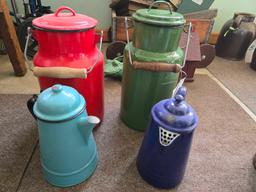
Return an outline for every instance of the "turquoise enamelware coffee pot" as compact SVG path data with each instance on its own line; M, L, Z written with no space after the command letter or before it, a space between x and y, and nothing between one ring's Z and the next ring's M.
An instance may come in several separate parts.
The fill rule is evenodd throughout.
M48 182L55 186L66 187L74 185L82 182L92 175L97 166L98 158L96 144L92 132L93 127L101 121L96 116L87 116L86 108L86 103L83 97L74 89L70 87L58 84L47 89L40 94L33 108L34 113L37 118L39 134L40 149L41 163L44 176Z

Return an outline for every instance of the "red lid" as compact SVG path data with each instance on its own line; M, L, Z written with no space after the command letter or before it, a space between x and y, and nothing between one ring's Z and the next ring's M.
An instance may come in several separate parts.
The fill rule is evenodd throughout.
M39 17L33 20L32 23L34 27L48 30L67 31L78 31L93 28L97 25L97 20L82 14L77 14L74 10L70 8L65 6L60 6L54 14L47 14L41 17ZM71 13L60 13L64 10L66 10L70 12Z

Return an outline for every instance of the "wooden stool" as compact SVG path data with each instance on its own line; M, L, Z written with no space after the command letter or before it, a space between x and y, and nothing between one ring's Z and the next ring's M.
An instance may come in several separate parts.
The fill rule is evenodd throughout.
M0 27L1 25L0 31L0 35L3 40L4 43L9 57L13 67L16 76L24 76L26 73L27 69L25 63L24 57L20 47L20 45L17 37L15 28L11 17L9 13L9 10L7 5L6 0L0 0Z

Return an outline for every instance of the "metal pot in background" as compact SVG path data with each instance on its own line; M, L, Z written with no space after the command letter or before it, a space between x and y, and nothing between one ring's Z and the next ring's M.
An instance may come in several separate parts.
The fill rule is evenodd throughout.
M222 28L218 37L217 42L215 47L216 49L216 54L217 56L229 59L236 60L240 60L244 58L247 49L252 42L256 37L256 25L254 22L256 15L247 13L235 13L233 19L227 21Z
M96 144L92 132L93 127L101 121L96 116L87 116L86 107L86 103L82 95L81 95L74 89L68 86L57 84L45 90L39 95L37 100L34 105L33 110L36 117L39 131L40 155L42 168L44 176L49 183L56 186L65 187L71 186L82 182L92 175L97 166L98 158Z

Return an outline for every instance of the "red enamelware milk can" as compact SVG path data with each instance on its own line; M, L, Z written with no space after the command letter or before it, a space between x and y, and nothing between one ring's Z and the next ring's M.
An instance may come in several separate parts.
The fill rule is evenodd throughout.
M33 27L32 36L38 41L39 47L37 52L33 59L34 65L34 75L38 77L41 89L43 90L56 84L61 84L70 86L74 88L82 95L83 95L87 103L88 114L96 116L102 120L104 111L103 86L104 81L103 64L103 55L97 47L97 43L101 40L102 44L102 35L96 34L95 28L97 24L97 20L82 14L78 14L72 9L63 5L53 14L48 14L33 20Z

